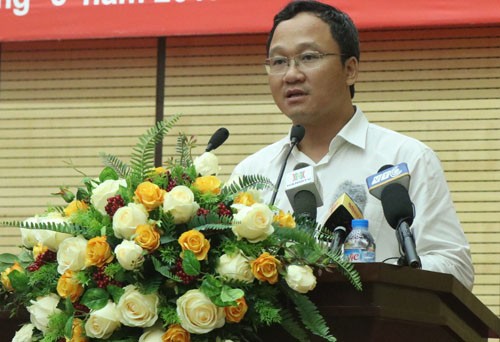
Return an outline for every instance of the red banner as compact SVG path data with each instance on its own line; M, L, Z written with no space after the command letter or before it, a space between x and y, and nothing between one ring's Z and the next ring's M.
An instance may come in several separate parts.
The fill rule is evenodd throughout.
M274 14L286 4L289 0L0 0L0 41L18 41L123 37L226 34L241 33L264 33L270 29ZM325 1L349 13L360 29L448 26L492 24L500 24L500 12L497 0L350 0Z

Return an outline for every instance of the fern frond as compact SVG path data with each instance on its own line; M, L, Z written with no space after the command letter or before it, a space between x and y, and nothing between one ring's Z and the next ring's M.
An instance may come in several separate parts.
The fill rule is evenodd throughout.
M224 195L235 194L239 192L243 192L249 189L255 189L259 190L266 189L274 189L274 184L267 177L260 175L243 175L230 184L228 184L222 188L221 192L223 196Z
M129 175L130 171L130 167L122 161L115 156L110 154L104 153L100 153L100 156L105 166L108 166L115 170L117 173L121 178L125 178Z
M138 143L133 149L131 157L132 173L135 179L145 179L149 170L151 170L154 166L154 159L155 147L157 143L161 143L163 138L179 119L181 115L177 114L170 118L169 120L157 122L156 125L141 136Z
M192 150L195 146L196 139L193 137L188 138L184 133L179 133L177 140L176 152L180 157L176 160L176 164L185 167L187 167L193 164L192 154Z
M305 246L309 246L313 247L316 245L316 241L311 235L308 231L303 230L299 229L294 229L278 227L275 230L274 234L284 240L293 241Z
M344 259L340 253L329 253L328 251L327 255L331 260L333 265L335 265L337 270L346 277L357 290L360 291L362 290L362 284L361 279L359 273L355 270L354 265L350 262Z
M213 230L214 229L220 230L221 229L226 229L231 228L233 220L232 217L226 216L221 216L211 213L205 216L204 215L196 216L190 221L188 225L189 229L195 229L202 230L213 229L206 226L214 226Z
M298 312L300 317L306 328L316 335L321 337L330 342L334 342L337 340L330 333L329 328L326 322L316 306L308 297L302 294L296 292L290 289L285 287L285 292L294 304Z
M307 333L302 327L300 323L298 322L290 311L286 309L282 309L281 313L282 319L281 325L285 331L289 333L289 335L300 341L309 341Z
M7 222L5 221L0 223L0 226L7 227L16 227L28 229L49 230L62 233L70 234L76 236L84 233L86 230L84 227L65 222L60 223L48 222L31 222L11 221Z

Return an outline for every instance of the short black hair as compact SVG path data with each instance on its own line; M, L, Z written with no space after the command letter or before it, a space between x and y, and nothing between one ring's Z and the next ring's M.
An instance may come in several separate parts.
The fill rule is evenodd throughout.
M359 62L360 56L359 39L358 30L349 16L345 13L332 6L313 0L299 0L292 1L279 12L275 15L273 25L268 37L266 48L267 55L269 56L270 45L277 26L282 22L291 19L301 12L308 12L313 14L329 25L332 37L336 41L340 48L342 65L349 57L355 57ZM350 87L351 98L353 98L355 92L353 84Z

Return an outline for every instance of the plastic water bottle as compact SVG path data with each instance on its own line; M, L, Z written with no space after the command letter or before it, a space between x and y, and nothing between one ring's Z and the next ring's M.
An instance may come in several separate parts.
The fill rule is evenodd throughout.
M355 263L362 263L375 262L376 248L373 237L368 229L368 220L362 219L354 219L352 222L352 230L347 237L344 244L344 258L349 261Z

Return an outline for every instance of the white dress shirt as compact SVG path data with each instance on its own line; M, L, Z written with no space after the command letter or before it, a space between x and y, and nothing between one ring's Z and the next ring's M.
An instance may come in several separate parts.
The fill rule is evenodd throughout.
M473 287L474 273L469 246L455 210L439 159L431 149L420 141L370 123L358 107L356 113L331 142L328 153L317 164L296 148L292 150L284 174L291 172L298 163L306 163L313 166L322 189L323 205L317 210L317 221L322 224L328 216L328 211L337 198L339 186L346 181L366 186L366 178L378 172L380 167L388 164L395 165L403 162L407 163L410 173L409 195L415 207L415 217L412 227L418 255L421 259L423 269L433 271L452 274L469 289ZM363 211L364 217L369 220L369 229L376 242L376 261L380 262L392 258L400 256L399 245L393 228L389 226L384 216L380 200L368 193L366 205ZM263 174L275 183L290 144L288 136L250 156L237 165L233 172L233 176ZM282 181L274 204L285 211L293 211L285 192ZM264 197L265 204L270 202L272 192L268 190Z

